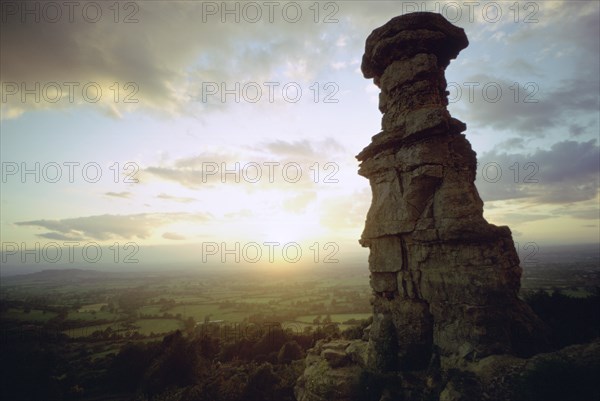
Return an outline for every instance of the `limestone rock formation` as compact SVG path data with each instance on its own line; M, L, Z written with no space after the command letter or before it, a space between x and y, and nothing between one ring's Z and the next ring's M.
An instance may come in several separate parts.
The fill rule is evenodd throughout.
M434 353L441 358L442 365L454 366L494 354L512 354L524 356L535 352L544 342L542 323L518 296L520 285L521 269L509 228L489 224L483 217L483 203L474 184L476 172L476 156L465 136L466 125L448 114L445 69L461 50L469 46L464 30L452 25L439 14L419 12L395 17L368 37L362 63L363 74L381 88L379 108L383 114L382 129L356 158L361 162L359 174L369 179L372 190L372 201L360 243L370 248L369 265L373 293L373 324L370 331L368 366L379 371L409 371L427 368Z

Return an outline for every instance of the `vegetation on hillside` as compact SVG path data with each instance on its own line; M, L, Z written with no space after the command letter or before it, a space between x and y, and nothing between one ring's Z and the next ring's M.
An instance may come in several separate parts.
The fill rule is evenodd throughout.
M55 279L47 272L43 280L19 281L7 286L3 281L0 302L0 400L135 400L140 401L219 400L293 400L293 386L303 370L306 353L320 339L331 338L361 339L368 324L368 281L360 275L342 280L324 273L322 280L280 280L253 282L246 275L236 280L219 275L198 280L177 276L157 277L101 278L70 282L63 275ZM548 326L554 350L572 344L589 342L600 335L600 290L585 288L588 297L573 297L579 290L565 286L566 290L529 291L525 300ZM597 386L589 387L588 372L581 372L564 361L557 361L531 369L520 383L520 394L530 394L532 399L542 399L548 394L536 392L540 382L577 387L581 393L594 396ZM379 386L378 377L365 376L360 380L371 390ZM560 396L562 388L556 388L549 393Z

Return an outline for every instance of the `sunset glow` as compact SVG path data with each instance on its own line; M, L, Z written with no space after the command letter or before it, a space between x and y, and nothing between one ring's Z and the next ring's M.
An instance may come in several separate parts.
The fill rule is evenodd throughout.
M202 2L140 2L117 16L107 9L101 20L92 25L76 13L73 24L63 18L56 23L22 24L18 10L4 9L2 29L2 216L2 242L30 246L66 241L93 242L106 246L136 242L142 258L146 246L194 245L212 241L337 243L340 255L366 255L358 242L371 197L367 180L356 174L358 165L354 157L381 128L377 87L363 78L359 68L365 39L372 28L408 10L408 2L368 2L315 3L320 14L306 4L301 19L291 24L289 15L273 14L273 21L263 19L255 23L240 8L239 23ZM598 54L597 49L598 3L550 1L516 12L507 1L495 18L481 9L464 10L458 19L453 2L426 3L426 7L440 7L454 23L464 28L472 43L447 70L450 113L468 124L467 136L478 155L477 186L485 204L485 216L491 223L510 226L517 241L553 244L598 242Z

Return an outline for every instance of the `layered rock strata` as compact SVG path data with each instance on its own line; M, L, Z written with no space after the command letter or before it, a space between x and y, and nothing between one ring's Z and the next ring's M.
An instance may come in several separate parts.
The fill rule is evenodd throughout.
M511 353L521 355L535 352L537 345L543 344L541 322L518 297L521 269L509 228L489 224L483 217L483 203L474 184L476 173L476 155L463 133L467 125L449 115L444 70L461 50L469 46L464 30L451 24L439 14L420 12L397 17L372 32L367 41L362 63L363 74L381 88L379 108L383 114L382 129L356 158L361 162L359 174L369 179L372 191L372 201L360 242L370 248L369 265L373 293L373 323L370 333L368 366L379 371L418 370L427 367L433 356L440 356L443 363L454 365L494 354Z

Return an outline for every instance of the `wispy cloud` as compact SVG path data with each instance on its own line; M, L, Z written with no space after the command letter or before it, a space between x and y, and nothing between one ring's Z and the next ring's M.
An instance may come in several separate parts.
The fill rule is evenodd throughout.
M116 23L107 15L113 12L102 4L104 17L94 24L81 20L70 24L67 18L61 18L58 22L22 23L18 15L9 18L1 24L0 46L3 55L0 59L3 82L25 82L31 88L37 82L79 82L79 95L83 86L90 82L97 83L105 94L96 105L102 107L111 115L118 116L124 111L140 109L172 115L219 109L225 106L221 103L202 102L203 82L229 82L230 86L237 82L262 78L266 81L281 79L297 80L311 77L330 62L329 58L338 43L318 40L322 32L339 30L338 24L314 23L305 7L302 19L294 23L288 22L279 12L271 22L266 8L260 21L253 23L242 20L236 23L234 17L223 24L220 14L206 16L203 2L156 2L136 2L135 23ZM21 115L25 110L45 108L66 108L87 103L81 95L73 101L43 102L20 102L20 96L13 96L2 104L4 117ZM114 102L115 81L120 89L120 102ZM123 102L125 96L134 92L135 103ZM135 85L135 91L125 86L130 82ZM287 76L282 74L281 66L286 66ZM68 88L63 88L63 98L68 94ZM297 60L305 60L303 65Z
M125 199L130 198L132 194L130 192L124 191L122 192L107 192L106 191L105 196L112 197L121 198Z
M210 216L206 214L176 213L143 213L141 214L119 215L109 215L111 214L80 217L55 220L38 220L15 222L19 226L31 226L51 230L51 233L38 234L42 237L53 239L76 239L80 240L91 239L102 241L117 238L131 239L135 238L144 239L150 237L154 231L166 224L181 221L195 221L202 222L210 220Z
M326 138L322 140L299 140L295 141L277 140L250 146L241 147L239 151L228 153L223 151L205 152L195 155L169 161L157 166L149 166L141 171L141 178L144 182L148 180L148 175L167 181L174 182L191 189L212 188L216 185L243 185L247 188L278 189L299 190L314 187L318 182L314 176L314 169L324 170L325 163L333 163L341 158L347 150L334 138ZM291 178L283 177L283 170L285 166L289 167ZM300 174L300 181L293 182L298 169ZM326 174L334 171L325 171Z
M168 200L177 202L182 203L189 203L197 201L195 198L185 197L180 197L169 195L164 193L160 193L160 194L156 196L156 198L164 200Z
M544 136L548 128L566 126L574 123L576 117L597 116L597 111L600 107L598 95L600 91L600 82L599 77L586 79L576 78L559 82L557 86L552 88L545 87L550 81L513 82L503 79L483 74L478 74L469 77L467 81L469 86L461 87L460 101L467 107L467 113L463 118L475 126L481 128L492 128L496 130L514 130L525 136ZM474 95L469 100L469 91ZM458 91L451 96L458 97Z
M184 236L176 233L170 232L166 232L162 234L162 238L170 240L184 240L187 238Z
M548 149L539 149L529 154L517 153L502 153L495 151L485 153L479 158L477 186L484 201L516 199L526 199L530 202L553 204L579 202L593 199L598 195L600 174L598 167L600 160L600 150L596 140L581 142L568 140L555 143Z

